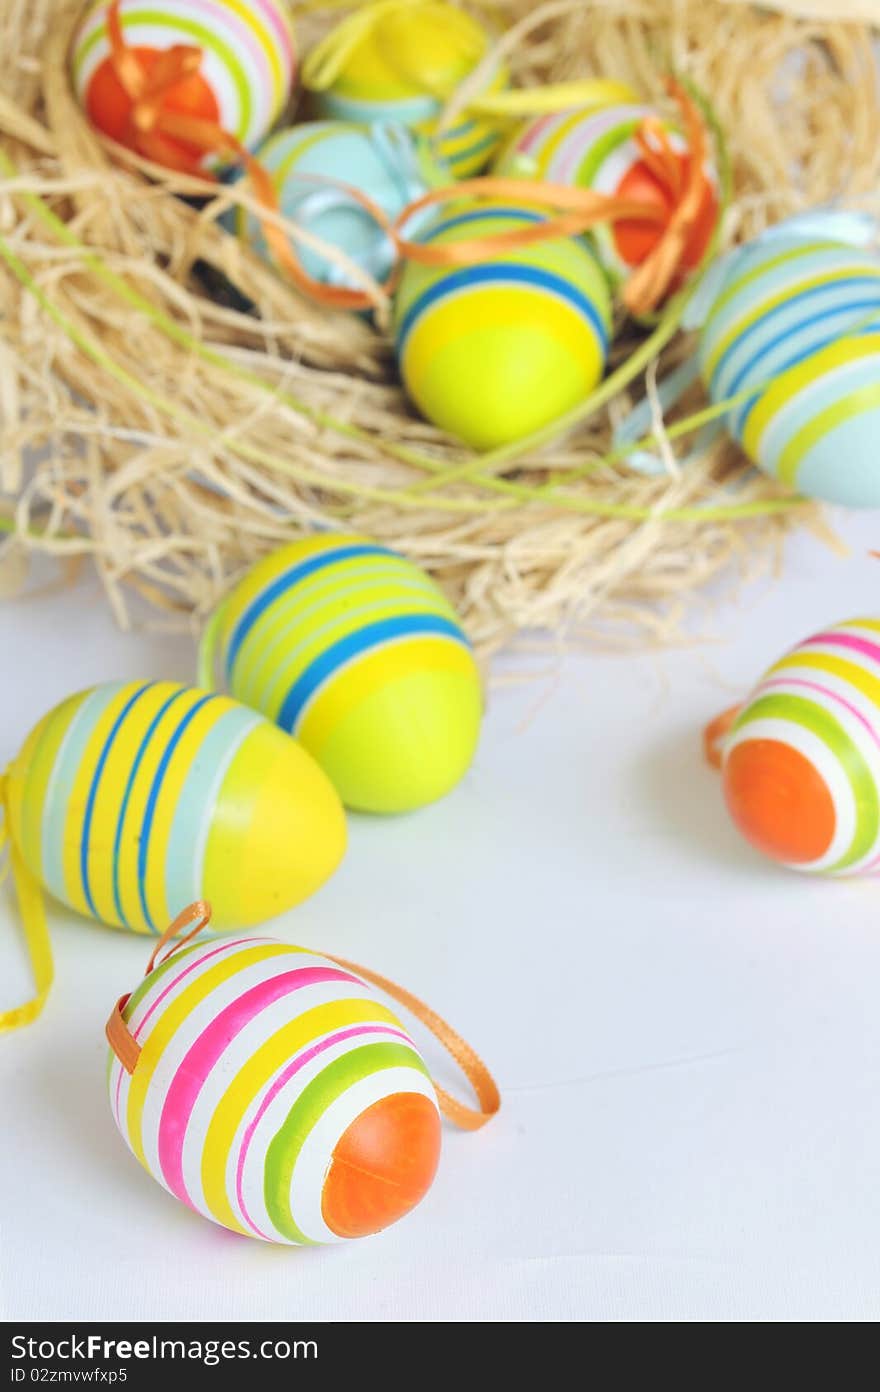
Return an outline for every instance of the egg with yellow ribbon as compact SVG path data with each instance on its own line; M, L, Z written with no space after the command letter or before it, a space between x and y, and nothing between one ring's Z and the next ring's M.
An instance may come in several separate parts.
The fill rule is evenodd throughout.
M255 925L290 908L314 892L337 867L346 845L345 813L331 784L307 752L268 720L230 699L169 681L107 682L68 698L40 720L7 771L4 790L7 830L21 875L73 909L109 925L145 934L158 933L175 911L195 897L210 896L215 908L215 926L224 931Z
M584 240L561 236L512 250L492 253L469 265L428 266L411 261L404 270L396 297L394 322L398 359L404 384L415 405L430 421L481 451L509 444L549 424L582 402L603 376L613 317L609 287L594 255ZM450 206L414 239L433 248L453 247L459 241L480 238L490 246L492 239L542 222L547 214L526 205L466 200Z
M478 20L456 6L434 0L379 0L356 9L306 55L302 79L316 116L363 123L385 120L405 124L433 141L434 154L446 163L455 178L470 177L486 167L499 145L503 127L497 118L467 109L446 128L437 125L447 101L490 51L490 36ZM499 65L489 84L489 93L501 92L507 85L507 72Z

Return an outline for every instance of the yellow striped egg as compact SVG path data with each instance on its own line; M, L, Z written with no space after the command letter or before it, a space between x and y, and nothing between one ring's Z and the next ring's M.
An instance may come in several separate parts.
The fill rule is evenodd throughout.
M159 1183L189 1207L234 1232L281 1244L309 1245L365 1236L392 1224L420 1201L434 1179L440 1148L440 1121L435 1091L419 1053L397 1018L353 972L303 949L267 939L248 939L184 947L151 971L124 1004L124 1020L140 1051L130 1075L111 1051L108 1072L110 1102L120 1132L136 1158Z
M7 775L10 833L30 871L47 891L72 908L108 924L141 933L157 933L189 901L208 897L214 905L214 926L223 931L258 923L295 905L318 888L337 866L345 847L345 817L334 788L307 753L274 725L232 700L168 681L117 682L104 684L68 698L43 718L32 731Z
M389 121L408 126L430 141L433 154L446 164L455 178L472 177L486 167L501 141L501 126L493 121L463 113L438 135L437 124L447 100L488 52L490 39L484 27L470 15L440 0L411 0L407 3L380 4L352 15L306 60L303 72L304 87L311 89L314 114L338 120L362 123ZM338 53L329 85L320 79L316 59L336 48ZM494 93L507 86L507 72L499 67L489 90Z
M584 400L604 374L611 326L611 300L605 277L585 241L561 237L461 267L428 267L408 262L395 301L395 333L401 374L411 399L431 422L483 451L513 442L554 421ZM544 220L545 214L530 208L468 202L453 205L417 239L435 246L499 235Z
M257 564L223 601L205 635L201 681L211 683L215 658L230 692L288 730L317 759L349 808L390 814L410 810L441 797L459 781L471 762L479 734L483 700L478 669L455 612L431 578L404 558L362 536L321 534L291 544Z

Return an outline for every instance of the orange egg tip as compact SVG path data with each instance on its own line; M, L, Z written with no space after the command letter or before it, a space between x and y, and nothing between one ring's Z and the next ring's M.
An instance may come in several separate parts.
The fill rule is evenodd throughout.
M434 1102L420 1093L397 1093L375 1103L355 1119L337 1144L325 1179L322 1200L322 1213L327 1226L340 1238L357 1238L377 1233L405 1216L424 1198L435 1177L440 1154L441 1134L439 1113Z

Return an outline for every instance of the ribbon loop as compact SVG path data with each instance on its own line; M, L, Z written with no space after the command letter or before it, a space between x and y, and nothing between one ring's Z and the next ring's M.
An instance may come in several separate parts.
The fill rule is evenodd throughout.
M196 936L210 921L212 914L211 905L205 901L200 900L192 903L179 913L161 935L149 959L144 975L149 975L156 967L166 961ZM172 942L170 949L165 955L160 957L161 950ZM190 930L181 937L178 936L185 927Z
M434 1082L441 1113L464 1130L477 1130L499 1111L501 1099L498 1088L490 1072L473 1048L434 1011L411 993L382 976L340 957L324 954L331 961L377 988L404 1007L431 1032L456 1062L473 1087L479 1106L475 1108L454 1096ZM148 962L145 976L172 956L194 937L211 919L211 907L206 901L196 901L181 912L162 934ZM136 1069L141 1049L125 1022L123 1012L130 996L126 995L118 1000L106 1024L105 1033L111 1048L126 1071L130 1074ZM161 957L162 949L170 943L170 950ZM190 929L181 937L177 936L185 927Z
M479 1103L478 1109L464 1103L434 1082L441 1111L446 1118L462 1129L470 1131L480 1129L499 1111L501 1103L500 1093L493 1077L477 1053L457 1032L432 1009L410 992L383 976L343 958L325 954L332 961L376 987L402 1006L426 1027L450 1055L470 1082Z
M729 708L713 719L705 728L703 734L703 746L705 761L713 768L720 771L723 761L723 742L744 707L740 703Z

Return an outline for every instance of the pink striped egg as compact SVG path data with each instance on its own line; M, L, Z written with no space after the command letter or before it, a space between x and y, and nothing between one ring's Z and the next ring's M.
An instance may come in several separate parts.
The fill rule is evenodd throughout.
M247 938L185 946L152 970L124 1004L124 1019L141 1052L130 1074L111 1051L108 1076L111 1105L120 1132L136 1158L161 1185L188 1207L234 1232L280 1244L313 1245L363 1236L381 1230L415 1207L431 1185L439 1158L440 1122L436 1095L424 1062L401 1023L358 975L326 958L268 938Z

